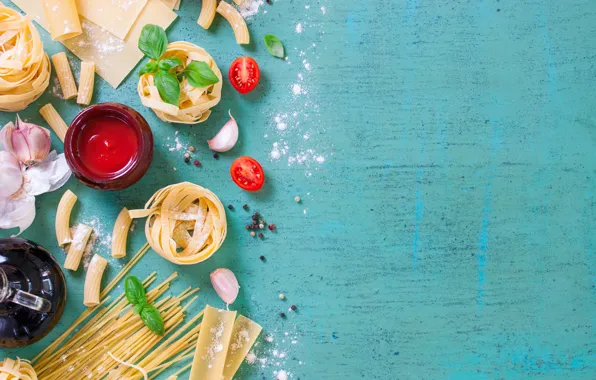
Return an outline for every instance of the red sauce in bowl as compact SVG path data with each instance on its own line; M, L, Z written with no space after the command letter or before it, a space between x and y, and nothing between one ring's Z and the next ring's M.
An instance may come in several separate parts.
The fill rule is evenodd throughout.
M153 136L147 123L141 115L131 108L118 103L101 103L86 108L77 115L69 127L65 140L65 154L67 162L73 173L80 181L91 187L106 190L119 190L130 186L139 180L145 173L150 165L153 153Z
M84 166L91 171L102 177L110 178L133 163L133 160L138 150L138 139L135 130L130 126L118 118L109 116L89 120L83 128L78 141L79 155Z

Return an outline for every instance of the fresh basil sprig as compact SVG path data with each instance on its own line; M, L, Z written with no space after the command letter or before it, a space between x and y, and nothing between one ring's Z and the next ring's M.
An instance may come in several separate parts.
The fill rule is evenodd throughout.
M144 286L138 278L134 276L128 276L125 280L125 295L127 299L134 307L134 312L138 314L145 325L154 333L160 336L164 334L164 321L158 309L154 306L148 303Z
M275 57L281 58L283 59L285 54L284 47L281 41L275 36L271 34L266 34L264 37L264 41L267 49L270 54Z
M144 26L138 42L138 46L141 51L152 60L141 67L139 72L139 76L146 74L154 74L155 84L162 100L167 103L178 106L180 97L180 79L186 77L191 86L200 88L208 86L219 82L219 79L207 63L200 61L191 61L185 68L183 62L177 57L162 58L167 48L168 43L167 36L164 29L158 25L148 24Z

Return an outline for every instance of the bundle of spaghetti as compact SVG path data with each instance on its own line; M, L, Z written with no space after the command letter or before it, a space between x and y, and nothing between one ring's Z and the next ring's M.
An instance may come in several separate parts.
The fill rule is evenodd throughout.
M123 294L119 296L107 306L100 308L94 308L94 315L76 332L65 341L60 348L55 347L39 357L34 366L40 380L56 380L64 378L131 379L142 379L149 371L162 371L181 360L190 359L200 328L197 322L202 313L194 317L181 327L186 311L197 300L196 295L188 301L198 290L190 287L176 296L164 296L172 280L178 276L176 272L158 285L149 290L149 286L155 281L156 276L154 272L144 280L143 284L147 290L147 300L157 308L164 320L165 332L163 336L156 335L146 327Z
M192 87L185 78L180 85L180 95L179 104L175 105L164 102L161 98L155 83L155 73L146 73L140 77L137 90L143 104L152 109L161 120L172 123L197 124L207 120L211 113L211 108L218 104L221 98L222 82L222 74L212 56L200 47L191 43L181 41L170 43L161 59L174 57L181 60L185 67L192 61L198 61L205 62L219 79L217 83L202 88Z
M16 112L24 109L43 94L49 83L51 69L48 56L44 53L43 46L39 33L30 20L16 11L7 7L0 6L0 111Z

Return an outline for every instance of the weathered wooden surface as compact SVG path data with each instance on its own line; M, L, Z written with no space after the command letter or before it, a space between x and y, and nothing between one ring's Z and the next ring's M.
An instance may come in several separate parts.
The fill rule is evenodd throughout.
M260 91L242 98L225 82L223 100L207 123L193 128L165 125L139 103L134 75L117 92L101 82L96 101L118 100L137 108L150 121L157 138L157 153L149 174L135 187L118 193L103 193L87 189L72 179L67 186L80 196L77 218L84 221L97 214L108 230L121 207L140 207L158 187L184 180L200 183L237 208L229 214L229 237L221 250L208 262L192 267L174 267L152 252L133 271L140 276L157 269L164 276L177 269L181 274L178 289L189 283L201 286L201 301L219 305L208 281L208 272L223 265L235 271L243 288L235 308L261 322L274 343L261 342L257 351L269 360L263 368L243 366L241 378L275 378L274 371L284 369L295 379L571 378L596 379L595 331L596 221L596 125L594 93L596 86L596 2L590 0L544 1L429 1L355 0L319 2L279 0L271 6L264 4L249 24L255 44L244 49L235 45L229 28L221 19L208 34L195 25L201 3L186 0L169 38L193 41L209 50L225 72L234 57L248 53L260 62L264 75ZM229 163L242 153L262 161L268 176L267 189L254 195L239 191L228 178ZM44 245L63 260L53 235L53 216L61 191L40 197L36 225L23 235ZM204 144L225 121L230 107L241 126L241 145L215 162ZM69 275L68 310L56 332L38 344L9 354L30 357L66 328L82 310L82 274ZM243 226L251 218L240 206L247 203L280 229L261 242L248 236ZM261 40L264 33L274 33L285 42L290 64L268 57ZM41 123L37 108L51 100L69 121L79 109L48 94L21 115ZM196 146L202 169L184 165L181 151L170 151L177 130L181 141ZM278 159L269 158L274 142L287 141L288 151ZM286 131L278 131L274 116L289 113ZM143 233L139 223L132 247L142 245ZM61 48L45 36L47 51L54 52ZM292 84L300 84L306 93L293 95ZM275 358L273 350L287 351L286 358ZM284 303L277 298L281 291L289 298ZM107 248L98 245L97 251L107 256ZM285 321L278 317L280 310L289 315ZM294 195L302 196L302 204L293 202ZM298 313L286 311L295 302ZM2 114L3 123L15 116Z

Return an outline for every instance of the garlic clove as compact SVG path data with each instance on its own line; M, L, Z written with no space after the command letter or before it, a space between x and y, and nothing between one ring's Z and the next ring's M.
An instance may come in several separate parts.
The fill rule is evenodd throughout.
M229 113L230 119L220 130L212 139L207 141L210 149L217 152L225 152L231 150L237 142L239 134L238 126L236 121L231 114L231 110Z
M0 131L0 140L5 150L12 153L23 163L28 166L34 165L42 161L47 157L50 150L50 133L47 129L31 123L25 123L18 116L16 125L10 122Z
M236 299L238 295L239 291L239 285L237 280L235 276L231 270L224 268L220 268L212 272L210 276L211 281L214 288L219 297L227 304L232 304Z
M14 155L7 151L0 151L0 198L8 198L10 197L20 190L23 183L23 177L21 165Z
M29 161L28 166L42 161L49 155L51 144L51 139L49 130L31 123L24 123L17 115L17 129L21 130L26 137L29 153Z

